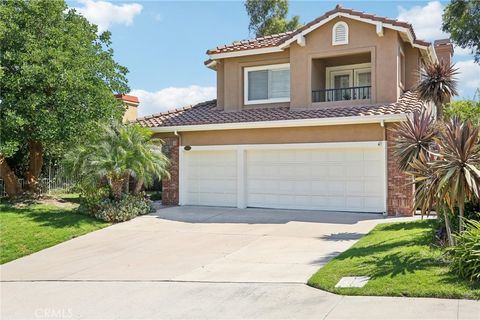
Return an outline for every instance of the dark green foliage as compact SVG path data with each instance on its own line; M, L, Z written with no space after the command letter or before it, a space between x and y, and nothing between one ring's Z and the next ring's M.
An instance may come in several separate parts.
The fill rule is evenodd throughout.
M109 31L97 35L97 27L73 10L69 9L64 1L41 1L6 0L0 2L0 45L1 59L0 92L1 105L0 114L0 137L0 153L7 158L11 157L30 141L40 142L46 154L61 154L67 148L92 132L96 121L108 121L114 118L120 119L125 108L114 98L113 93L125 93L129 90L126 77L128 70L114 61Z
M295 16L290 20L287 19L288 9L288 0L246 0L245 5L246 11L250 18L249 31L255 33L256 37L260 37L295 30L302 26L299 21L299 16Z
M121 222L129 220L138 216L154 212L151 200L144 194L142 193L137 195L123 194L121 198L117 200L106 197L102 197L97 195L86 197L82 199L82 205L81 210L86 213L100 220L108 222Z
M448 250L452 257L451 267L452 271L462 277L471 281L480 281L480 221L470 220L466 220L466 228L464 232L455 236L456 240L456 245Z
M474 56L476 63L480 62L480 1L476 0L452 0L446 7L443 16L443 31L448 32L454 43L463 48L470 48Z

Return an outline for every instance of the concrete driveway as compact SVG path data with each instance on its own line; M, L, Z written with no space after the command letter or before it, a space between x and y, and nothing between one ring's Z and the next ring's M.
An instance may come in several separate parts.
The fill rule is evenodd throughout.
M317 269L337 254L345 250L377 224L386 221L381 215L308 211L190 207L172 207L158 210L156 214L141 217L72 240L1 266L1 319L60 318L279 318L385 318L417 318L423 314L427 318L449 319L458 315L467 318L476 314L478 305L473 302L435 299L415 299L360 297L342 297L304 286L305 282Z
M337 254L345 250L377 224L385 220L381 215L369 214L279 210L218 208L208 207L172 207L158 210L156 214L142 217L89 234L4 265L2 269L2 280L169 280L196 281L305 283L311 274Z

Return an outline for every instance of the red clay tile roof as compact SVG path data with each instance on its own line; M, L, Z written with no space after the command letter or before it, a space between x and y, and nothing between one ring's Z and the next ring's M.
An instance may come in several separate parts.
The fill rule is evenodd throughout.
M231 44L221 46L208 50L206 54L214 54L230 52L264 48L277 46L292 38L306 29L337 13L344 13L362 18L394 25L395 26L406 28L410 30L414 38L414 43L425 46L430 45L430 42L417 39L415 33L411 24L406 22L396 20L385 17L377 16L363 12L350 9L337 5L334 9L327 12L323 15L308 23L302 27L294 31L262 37L254 39L238 41Z
M374 105L331 107L319 107L314 109L302 110L292 110L288 107L274 107L268 108L246 109L239 111L233 111L227 112L216 108L216 100L207 101L191 106L137 119L137 122L144 127L161 127L232 123L251 122L306 119L327 118L358 116L386 115L395 114L407 114L421 109L425 107L424 103L420 101L415 93L411 92L405 92L397 102L384 105Z
M116 94L115 97L121 100L126 102L139 103L139 100L137 96L128 95Z

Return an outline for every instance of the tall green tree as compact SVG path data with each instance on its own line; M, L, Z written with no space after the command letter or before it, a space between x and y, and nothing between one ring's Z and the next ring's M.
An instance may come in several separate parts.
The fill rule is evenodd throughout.
M450 33L450 36L454 43L463 48L470 48L473 54L474 54L475 62L480 63L480 0L452 0L446 7L443 14L443 31Z
M246 11L250 18L249 31L253 33L258 37L270 35L294 30L302 26L299 20L299 16L295 16L289 21L287 17L288 11L288 0L246 0L245 5Z
M0 2L0 51L1 55L0 82L0 137L0 176L6 183L6 191L11 195L21 192L14 170L18 171L18 153L22 150L28 150L26 155L29 159L26 172L19 173L27 179L29 189L33 191L37 190L37 183L45 154L60 155L68 147L92 132L96 122L120 119L125 107L114 98L113 93L125 93L129 90L126 77L128 70L114 60L109 31L98 34L97 26L90 23L73 9L69 9L64 1L35 0L5 0Z

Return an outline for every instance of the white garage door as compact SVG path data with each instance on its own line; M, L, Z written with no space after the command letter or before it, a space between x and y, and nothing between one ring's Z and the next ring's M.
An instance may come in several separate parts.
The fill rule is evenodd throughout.
M278 150L248 150L246 156L246 196L247 206L252 207L302 209L315 209L345 211L383 212L385 204L384 195L384 179L385 161L382 148L366 148L311 149L299 150L292 149Z
M184 160L181 170L184 170L185 179L184 183L186 189L184 203L190 205L234 206L237 206L237 155L236 151L192 151L185 153Z

